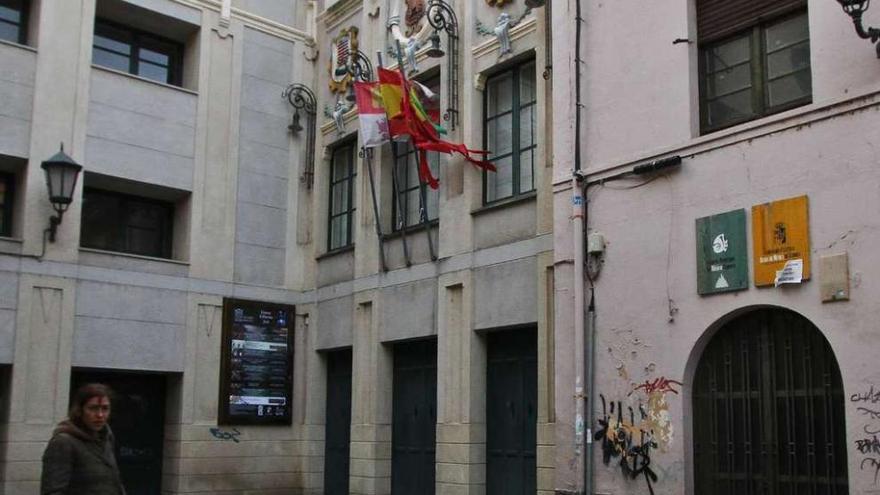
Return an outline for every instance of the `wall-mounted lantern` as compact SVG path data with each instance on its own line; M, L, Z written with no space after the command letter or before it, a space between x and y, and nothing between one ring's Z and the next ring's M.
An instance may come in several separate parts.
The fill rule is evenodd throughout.
M837 0L843 9L845 13L849 15L852 19L858 36L864 39L870 39L872 43L876 44L877 57L880 58L880 43L877 43L880 38L880 29L869 27L866 30L862 23L862 14L869 9L870 0Z
M297 136L304 128L301 123L300 111L304 112L306 119L306 156L302 174L299 179L310 189L314 180L314 158L316 111L316 99L312 90L303 84L292 83L282 92L282 97L287 99L294 110L291 123L288 127L292 135Z
M62 142L60 151L47 160L42 162L41 167L45 172L46 180L50 202L57 214L49 217L49 226L46 230L50 242L55 242L57 228L61 223L63 214L72 202L78 176L83 167L64 152Z
M427 53L428 57L437 58L443 57L445 54L440 45L439 31L445 31L447 35L447 48L449 52L447 63L447 77L448 107L444 115L444 120L449 121L451 130L456 128L458 117L458 80L459 76L458 57L458 24L456 14L450 5L445 0L430 0L426 13L429 23L434 30L430 38L431 46Z

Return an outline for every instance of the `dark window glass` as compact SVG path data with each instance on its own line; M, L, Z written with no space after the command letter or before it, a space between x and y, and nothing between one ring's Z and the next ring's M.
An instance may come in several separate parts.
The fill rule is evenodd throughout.
M14 175L6 173L0 173L0 236L10 236L12 231L11 226L13 203L14 183Z
M802 13L754 26L733 36L700 45L700 60L701 122L703 132L709 132L808 103L811 99L810 45L807 13Z
M27 39L27 28L29 5L29 0L0 0L0 39L22 44L26 43Z
M395 191L395 201L393 205L394 225L394 231L420 224L421 220L421 212L424 205L427 222L438 218L439 195L439 189L433 189L420 182L418 154L410 142L392 142L395 164L396 176L393 184ZM435 124L440 124L439 98L440 80L437 76L424 84L437 98L432 101L426 102L425 109L429 116ZM440 154L436 152L427 152L427 158L430 169L435 177L439 177L440 159Z
M81 243L84 247L164 258L171 258L174 207L171 203L117 193L85 188L83 195Z
M99 19L95 25L93 59L94 64L125 72L167 84L181 85L183 45L156 36Z
M535 63L531 61L495 75L487 81L484 111L484 142L487 150L492 152L488 159L496 165L497 171L486 173L484 183L484 200L488 203L526 193L534 190L534 166L536 145L535 134L536 115L535 70Z
M333 151L330 174L330 196L328 250L334 250L351 245L353 241L353 223L355 208L355 191L354 186L356 174L354 164L354 154L355 146L352 141L339 146Z

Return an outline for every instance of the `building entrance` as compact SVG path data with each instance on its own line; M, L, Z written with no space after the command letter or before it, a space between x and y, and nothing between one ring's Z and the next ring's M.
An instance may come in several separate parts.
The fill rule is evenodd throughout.
M534 328L489 333L488 338L487 400L487 495L523 495L536 493L536 441L537 383L537 333Z
M738 317L721 328L708 344L699 361L693 387L695 493L725 495L848 494L844 413L844 397L840 371L830 345L818 329L804 317L785 309L761 309Z
M398 344L394 346L392 433L392 495L431 495L435 493L435 458L437 378L437 345L435 340Z
M327 373L326 420L325 429L325 450L324 495L349 495L350 440L351 421L352 367L352 350L343 350L326 353Z

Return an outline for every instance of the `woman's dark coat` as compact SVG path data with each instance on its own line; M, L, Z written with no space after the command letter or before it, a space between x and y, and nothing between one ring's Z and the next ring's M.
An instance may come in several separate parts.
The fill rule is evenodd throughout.
M69 421L64 421L56 428L43 456L43 466L40 495L125 495L113 449L113 437L109 427L105 427L100 433L93 434Z

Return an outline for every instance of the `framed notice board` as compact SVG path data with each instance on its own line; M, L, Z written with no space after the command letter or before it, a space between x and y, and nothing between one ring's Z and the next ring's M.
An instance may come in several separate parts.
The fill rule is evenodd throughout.
M218 423L225 425L290 425L292 418L291 413L294 346L293 342L295 311L295 306L226 298L223 305L223 320Z

